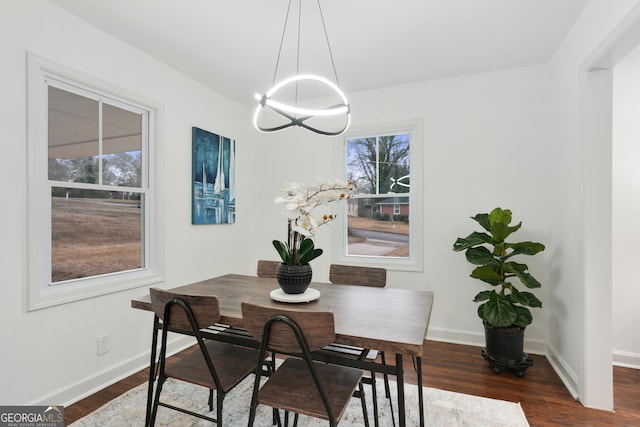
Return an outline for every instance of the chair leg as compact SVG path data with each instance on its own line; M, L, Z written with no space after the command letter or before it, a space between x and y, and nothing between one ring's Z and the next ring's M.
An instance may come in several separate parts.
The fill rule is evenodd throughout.
M252 394L248 424L248 427L253 427L255 420L258 403L258 394L260 386L260 381L262 376L262 372L261 365L256 368L254 384ZM271 366L268 361L266 365L269 377L273 372L272 366L275 367L275 360L274 358ZM281 423L279 413L277 413L277 423L278 427L281 427ZM260 356L263 361L264 352ZM273 414L276 415L277 410L274 409ZM220 422L219 425L223 425Z
M385 396L386 398L390 399L390 391L389 384L388 375L389 374L385 373L384 374ZM382 351L380 352L382 364L386 366L385 353Z
M210 389L209 392L209 400L208 398L209 410L212 411L213 411L213 389Z
M365 427L369 427L368 411L367 408L365 394L363 384L361 380L358 385L360 394L360 398L363 411L364 425ZM375 421L376 425L377 425L377 413ZM375 410L375 402L374 405L374 413L378 411ZM374 388L375 386L375 380L374 382Z
M271 351L271 359L263 362L267 370L267 376L271 376L275 372L276 366L276 353ZM276 425L279 427L281 427L281 422L278 410L276 408L272 408L272 425Z
M160 396L163 387L164 381L167 379L163 377L158 377L158 381L157 381L155 397L153 403L151 413L147 427L154 427L158 408Z
M289 411L284 411L284 427L289 427L289 423L290 413ZM294 418L292 427L297 427L298 418L298 414L296 413L294 413Z
M223 406L225 394L220 392L221 391L217 391L217 404L216 415L217 425L219 426L223 426Z
M389 398L389 402L391 419L392 419L392 427L396 427L395 417L394 413L393 404L393 398L392 400L390 396Z
M154 384L157 377L159 366L159 361L156 362L157 345L160 321L158 317L154 315L154 319L152 337L152 341L149 371L149 379L147 397L147 404L145 418L145 425L149 424L154 393Z
M371 380L372 393L373 405L374 425L375 427L379 427L379 412L377 398L377 389L375 372L371 371Z

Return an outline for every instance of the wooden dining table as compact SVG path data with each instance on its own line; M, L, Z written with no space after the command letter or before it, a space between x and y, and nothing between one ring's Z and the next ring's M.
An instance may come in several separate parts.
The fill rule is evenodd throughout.
M280 302L271 298L271 291L279 288L277 279L235 274L228 274L170 289L174 292L197 295L214 295L218 297L221 316L220 323L235 327L242 328L241 302L245 301L266 306L293 308L306 311L331 311L334 315L336 343L366 348L373 348L395 356L395 365L388 365L375 362L357 361L347 362L352 366L371 371L395 375L397 380L399 427L406 427L403 357L415 358L418 382L420 425L424 425L421 360L433 302L433 293L428 291L393 288L389 287L379 288L363 286L341 285L313 282L308 287L319 291L320 296L313 301L292 303ZM131 308L152 311L149 294L131 300ZM158 321L157 316L154 320L154 337L153 350L156 346ZM151 372L155 362L155 351L151 351ZM219 333L213 332L205 338L216 339Z

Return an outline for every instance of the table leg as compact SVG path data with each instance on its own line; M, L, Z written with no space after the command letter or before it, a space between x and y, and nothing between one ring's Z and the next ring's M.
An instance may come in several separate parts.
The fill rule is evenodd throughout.
M416 357L416 367L418 387L419 411L420 411L419 416L420 427L424 427L424 412L423 391L423 384L422 367L421 362L422 364L422 357Z
M155 378L155 362L157 350L157 344L158 338L157 336L160 324L159 319L155 314L154 319L152 334L152 342L150 362L149 369L149 379L147 399L147 403L145 421L145 426L148 426L151 413L152 404L153 400L153 394Z
M405 402L404 390L403 369L403 359L402 354L396 353L396 375L397 383L398 405L398 409L399 427L406 427Z

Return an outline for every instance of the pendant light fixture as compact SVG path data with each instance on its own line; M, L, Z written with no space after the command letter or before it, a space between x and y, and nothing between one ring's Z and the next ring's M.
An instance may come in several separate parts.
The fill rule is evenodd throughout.
M300 44L302 4L305 0L299 0L297 38L296 65L295 74L276 83L277 75L293 0L290 0L285 20L273 77L272 88L263 94L255 93L255 98L259 103L254 114L253 121L255 127L261 132L272 132L298 126L316 133L329 136L339 135L346 131L350 123L350 106L346 97L338 85L338 78L319 0L317 2L319 14L335 79L335 83L328 79L317 75L306 73L300 74ZM326 107L317 107L310 104L309 97L304 100L299 96L304 88L314 88L313 97L320 101L330 105Z

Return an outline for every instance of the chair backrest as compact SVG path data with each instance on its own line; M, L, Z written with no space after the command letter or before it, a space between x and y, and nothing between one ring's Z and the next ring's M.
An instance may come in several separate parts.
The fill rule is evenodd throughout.
M309 351L316 351L335 341L334 317L332 312L316 312L260 306L242 301L242 308L243 326L257 341L262 341L264 332L269 328L268 343L269 349L280 353L297 354L302 352L300 344L291 326L283 318L289 319L299 328Z
M331 283L336 284L358 285L363 286L382 287L386 287L386 277L387 271L383 268L331 264L329 279Z
M276 271L277 267L280 262L279 261L263 260L258 260L257 269L257 276L259 277L276 278Z
M151 288L150 291L152 308L158 318L162 320L164 324L171 329L182 332L191 333L193 328L187 314L190 309L198 329L213 325L220 320L220 316L219 305L217 296L191 295L181 294L155 288ZM175 302L168 306L169 321L165 322L165 308L168 302ZM184 304L189 308L187 310L180 304Z

